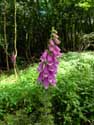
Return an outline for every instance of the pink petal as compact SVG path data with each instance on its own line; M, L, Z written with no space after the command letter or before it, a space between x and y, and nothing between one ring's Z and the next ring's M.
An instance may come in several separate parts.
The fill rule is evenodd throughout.
M48 54L48 52L49 51L45 50L40 59L42 61L46 61L46 58Z
M52 53L54 50L54 46L51 46L50 44L49 49Z
M58 39L60 37L55 33L51 34L53 35L53 37Z
M42 82L43 78L43 73L42 71L39 75L38 80L40 82Z
M48 78L46 78L43 80L43 84L46 90L47 88L48 90L49 83Z
M51 38L49 42L51 46L54 46L55 45L53 40Z
M56 38L54 40L57 45L58 45L62 42Z
M55 46L55 50L60 52L60 48L57 46Z
M48 68L47 65L44 69L43 74L43 78L44 78L48 77L49 71L48 72Z

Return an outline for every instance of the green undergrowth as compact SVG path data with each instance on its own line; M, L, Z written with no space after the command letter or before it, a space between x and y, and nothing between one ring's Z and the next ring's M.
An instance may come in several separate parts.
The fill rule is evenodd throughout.
M7 76L3 74L1 77L0 82L0 125L82 125L93 124L94 118L94 53L92 52L78 53L74 52L70 52L66 54L63 54L62 58L60 60L60 64L58 69L57 80L57 86L55 87L51 87L47 90L44 89L37 81L38 74L37 70L38 64L36 64L24 70L19 72L19 77L17 80L14 75Z

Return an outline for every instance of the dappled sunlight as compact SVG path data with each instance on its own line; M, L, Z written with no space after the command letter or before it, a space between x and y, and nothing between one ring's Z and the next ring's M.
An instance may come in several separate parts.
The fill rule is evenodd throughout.
M71 52L69 53L64 55L64 59L63 56L61 60L60 59L60 64L58 69L57 80L58 82L59 80L60 79L65 80L63 79L69 78L70 80L70 82L75 82L77 83L82 81L80 80L85 80L86 78L86 82L91 79L92 79L94 74L94 69L93 71L94 67L94 55L93 51L92 53L87 52L86 54L86 52L80 53L73 52L73 53Z
M77 70L82 67L79 67L80 65L84 66L89 70L90 70L90 66L92 66L88 63L93 62L94 62L93 59L94 61L94 54L93 52L89 52L85 53L87 52L80 53L72 52L74 53L70 52L68 54L64 54L62 58L61 60L60 58L60 64L59 64L57 77L62 77L63 79L63 76L66 76L71 74L71 72L79 71ZM35 81L33 80L37 80L38 73L37 70L38 65L36 63L33 67L31 66L23 70L21 70L19 71L19 75L18 79L15 78L15 74L14 76L13 74L9 76L5 75L2 75L1 77L0 86L6 86L4 85L8 86L12 84L17 84L17 81L21 80L22 81L26 81L28 79L30 81L31 81L30 85L32 82L32 80ZM34 77L35 75L36 73L36 77Z
M94 52L83 52L85 53L81 53L81 57L79 57L86 61L92 60L91 61L94 59Z
M4 84L2 85L7 84L9 85L14 83L18 80L15 78L15 75L10 75L12 76L8 76L4 79L0 81L0 85L1 85Z
M18 87L20 83L21 84L23 82L27 81L28 79L28 86L29 84L33 86L34 85L33 82L37 80L38 75L37 70L37 66L35 63L34 67L31 66L23 70L19 70L18 76L19 77L15 78L15 74L12 74L8 76L8 75L3 74L2 78L1 76L2 80L0 82L0 88L9 87L11 86L12 88L12 85L17 85ZM36 78L35 76L36 73Z

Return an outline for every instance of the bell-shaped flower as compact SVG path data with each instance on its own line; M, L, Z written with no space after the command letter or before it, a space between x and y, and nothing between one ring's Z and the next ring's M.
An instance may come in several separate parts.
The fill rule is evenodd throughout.
M43 80L43 84L46 90L47 88L48 90L49 84L48 78L44 78Z
M54 40L57 46L58 45L62 42L56 38L54 38Z
M42 62L46 61L47 54L48 54L47 50L45 50L40 59Z

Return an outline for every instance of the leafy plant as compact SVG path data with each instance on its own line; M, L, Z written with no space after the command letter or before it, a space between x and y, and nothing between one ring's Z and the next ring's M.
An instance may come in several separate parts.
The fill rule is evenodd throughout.
M19 76L20 76L19 80L15 81L15 77L12 75L8 78L3 78L0 82L0 124L2 125L7 124L12 125L10 124L19 125L23 124L30 125L38 125L36 124L42 125L46 123L46 125L75 125L75 124L79 125L83 125L93 123L94 117L94 53L92 52L82 53L70 52L68 53L63 55L62 59L60 59L60 64L58 69L57 82L57 86L53 88L54 87L48 87L50 88L46 91L41 85L42 84L37 83L37 79L38 75L37 70L36 70L38 66L36 63L33 68L32 66L31 66L26 69L22 71L20 71Z

